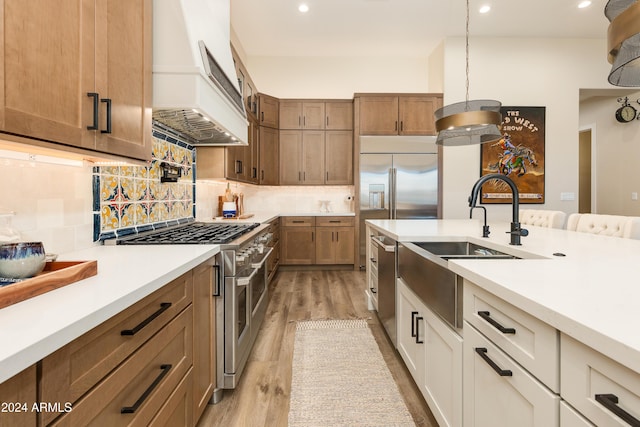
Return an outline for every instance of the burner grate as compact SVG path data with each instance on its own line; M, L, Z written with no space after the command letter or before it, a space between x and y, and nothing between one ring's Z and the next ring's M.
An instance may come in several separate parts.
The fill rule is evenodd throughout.
M118 244L132 245L149 244L221 244L228 243L257 227L259 223L249 224L222 224L200 223L196 222L172 228L156 231L122 239L118 241Z

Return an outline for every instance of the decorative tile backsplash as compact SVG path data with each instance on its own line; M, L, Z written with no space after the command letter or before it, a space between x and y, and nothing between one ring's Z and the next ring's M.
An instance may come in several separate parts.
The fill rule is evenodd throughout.
M193 220L195 216L195 152L194 147L154 129L153 158L149 166L107 166L93 167L93 197L94 241L107 239ZM178 167L181 171L181 176L177 182L161 182L162 171L160 166L163 162L171 166Z

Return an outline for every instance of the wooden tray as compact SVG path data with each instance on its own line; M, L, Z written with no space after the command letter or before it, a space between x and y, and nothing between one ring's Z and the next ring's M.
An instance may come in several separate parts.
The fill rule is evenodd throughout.
M0 309L75 282L93 276L97 274L97 261L61 261L47 262L42 272L35 276L16 283L10 284L0 287Z

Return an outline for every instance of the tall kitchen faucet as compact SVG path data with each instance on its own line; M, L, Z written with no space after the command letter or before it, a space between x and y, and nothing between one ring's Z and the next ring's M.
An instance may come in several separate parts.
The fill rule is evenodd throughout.
M521 228L521 224L519 222L519 192L514 182L507 176L497 173L482 176L474 185L472 189L471 196L469 197L470 215L476 206L477 201L482 185L487 181L495 179L503 181L508 184L512 192L512 220L509 234L511 235L510 244L513 245L521 245L521 236L528 236L528 230ZM486 208L485 210L485 223L483 229L483 237L488 237L489 232L486 223Z

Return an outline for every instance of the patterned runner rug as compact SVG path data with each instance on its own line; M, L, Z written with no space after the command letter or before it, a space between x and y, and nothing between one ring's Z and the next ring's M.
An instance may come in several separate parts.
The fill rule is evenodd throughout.
M372 334L365 320L331 320L327 321L305 321L297 323L295 334L289 420L289 427L331 427L344 426L355 427L365 426L394 427L415 426L411 416L388 369Z

